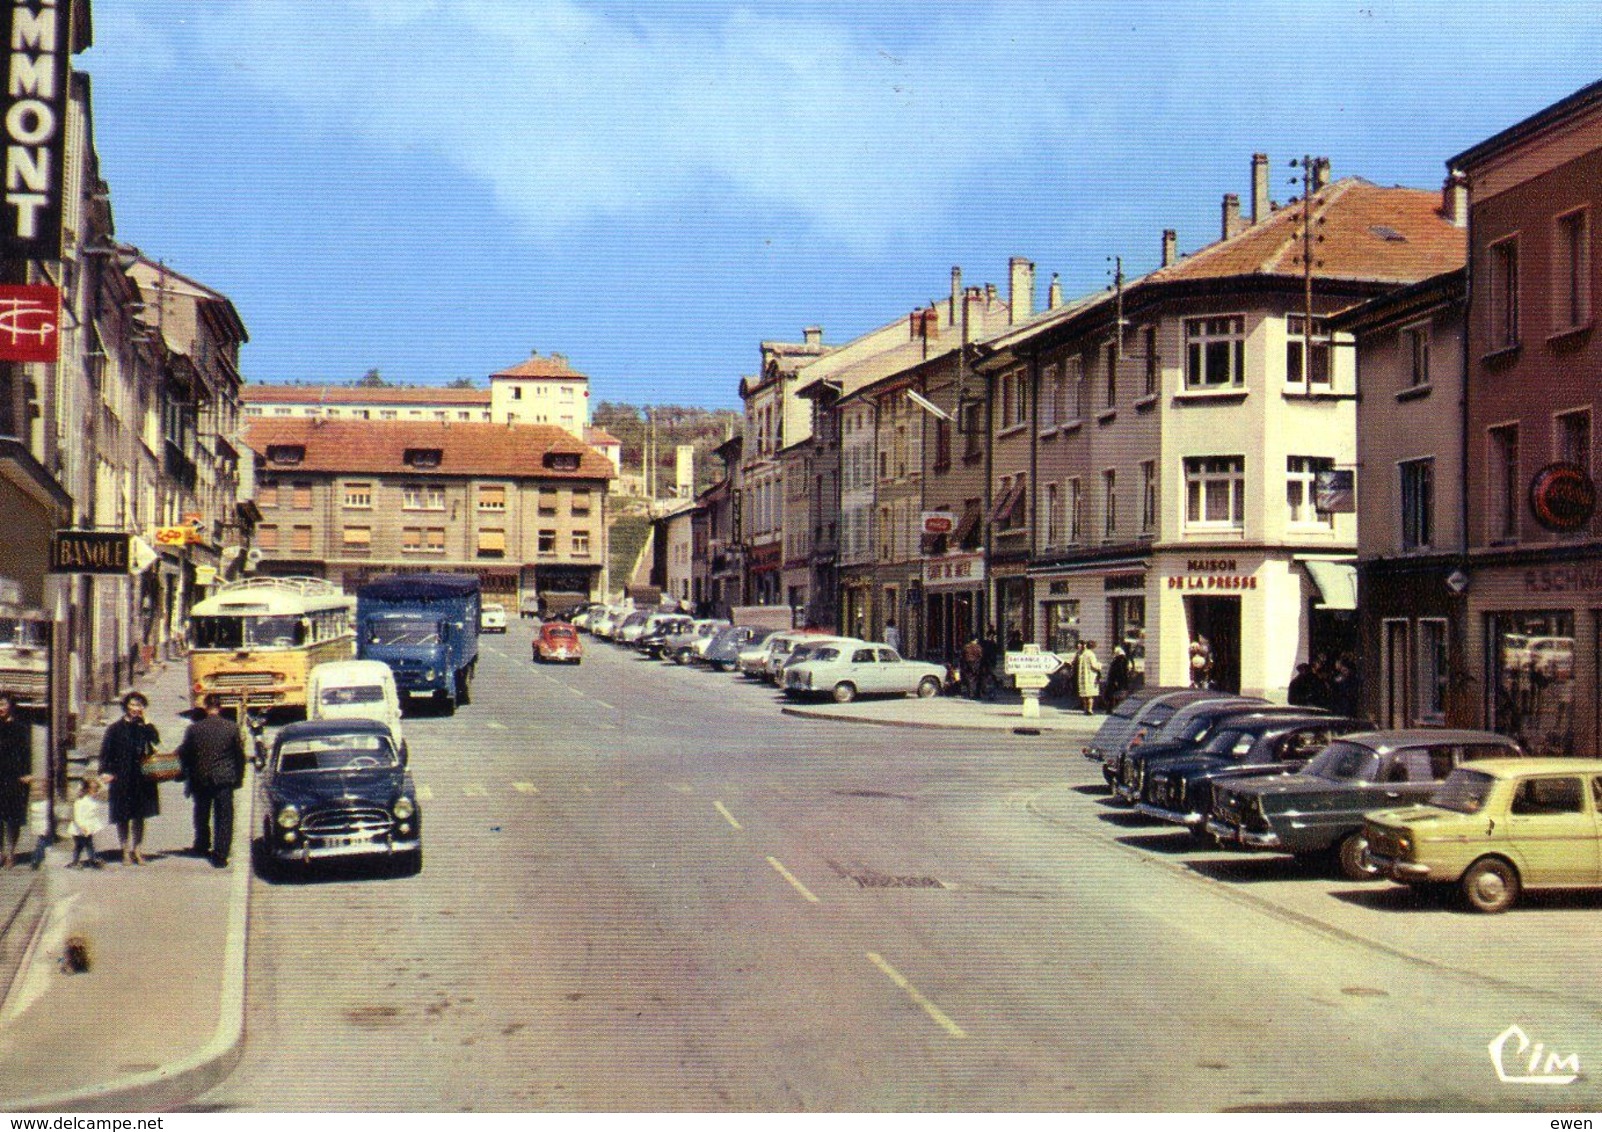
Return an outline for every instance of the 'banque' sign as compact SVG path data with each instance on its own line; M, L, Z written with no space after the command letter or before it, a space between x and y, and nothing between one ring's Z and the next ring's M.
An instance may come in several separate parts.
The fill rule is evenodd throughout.
M70 0L0 0L0 30L6 58L4 97L0 104L5 149L3 219L0 225L0 258L7 260L57 260L61 258L63 168L69 88Z

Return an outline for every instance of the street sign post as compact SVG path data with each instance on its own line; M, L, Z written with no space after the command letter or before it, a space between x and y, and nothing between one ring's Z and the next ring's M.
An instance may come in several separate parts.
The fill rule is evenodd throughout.
M1022 717L1039 719L1039 694L1048 685L1050 675L1063 666L1063 661L1056 653L1041 650L1039 644L1025 644L1021 651L1007 652L1004 657L1004 673L1014 676L1015 684L1023 695Z

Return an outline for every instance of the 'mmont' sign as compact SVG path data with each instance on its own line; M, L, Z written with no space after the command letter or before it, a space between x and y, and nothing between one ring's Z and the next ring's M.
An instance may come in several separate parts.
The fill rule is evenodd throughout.
M63 168L69 86L69 0L5 0L0 0L0 39L6 54L5 84L0 125L5 149L3 218L0 222L0 258L7 260L60 260L61 252Z

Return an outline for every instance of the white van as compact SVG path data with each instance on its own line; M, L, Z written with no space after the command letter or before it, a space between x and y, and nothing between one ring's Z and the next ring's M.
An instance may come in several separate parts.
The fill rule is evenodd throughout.
M343 660L322 663L313 668L308 681L307 702L307 719L354 718L372 719L387 724L398 748L403 749L405 744L401 723L401 706L393 673L386 663L374 660Z

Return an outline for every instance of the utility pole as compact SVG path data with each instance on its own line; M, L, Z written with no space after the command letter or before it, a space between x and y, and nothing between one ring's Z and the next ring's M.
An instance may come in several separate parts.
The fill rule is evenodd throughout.
M1327 158L1305 155L1300 159L1291 161L1291 167L1299 168L1302 193L1302 250L1301 259L1303 271L1303 384L1311 389L1313 349L1313 311L1312 292L1314 267L1322 264L1314 258L1314 245L1323 241L1323 237L1313 235L1313 204L1315 169L1327 165ZM1297 177L1292 177L1291 184L1296 183Z
M1114 264L1114 281L1112 289L1115 293L1115 359L1119 364L1124 360L1123 345L1125 323L1124 308L1122 259L1119 255L1106 258Z

